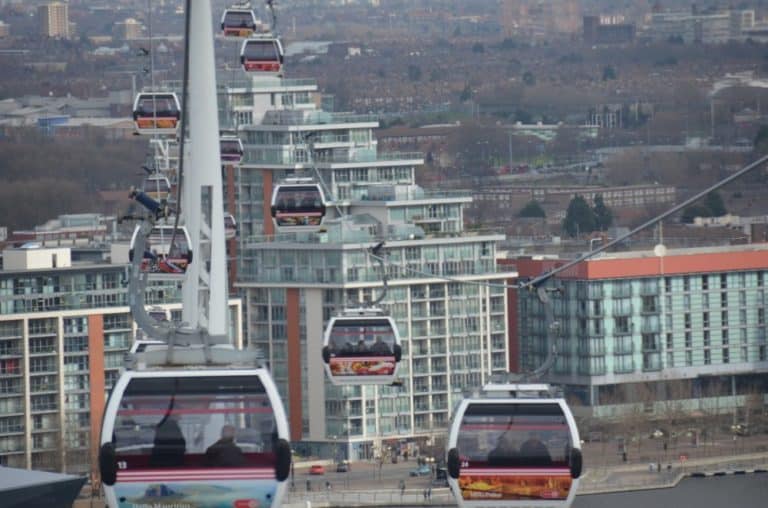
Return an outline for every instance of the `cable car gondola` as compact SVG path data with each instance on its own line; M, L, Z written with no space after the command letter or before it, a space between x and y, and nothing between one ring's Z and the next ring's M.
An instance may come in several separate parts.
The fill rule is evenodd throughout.
M402 356L399 335L394 319L384 314L380 309L374 308L346 309L343 314L331 318L324 335L324 346L322 352L326 372L334 385L362 384L391 384L396 378L398 363Z
M242 141L237 136L220 136L220 156L223 164L238 164L241 162L244 152Z
M262 75L273 75L277 76L281 73L284 57L282 45L279 39L270 35L252 37L243 41L240 57L242 66L245 72L249 72L258 73Z
M221 19L221 28L224 36L233 37L249 37L256 31L258 24L256 17L253 10L244 8L233 8L226 8Z
M144 180L142 189L145 194L157 201L168 200L171 192L171 185L169 179L162 175L154 173L147 176Z
M484 388L486 395L466 398L457 406L450 429L447 462L450 486L461 507L516 506L561 508L570 506L575 496L582 467L579 435L573 416L563 397L551 397L550 387L545 384L489 385Z
M155 225L148 237L143 259L141 265L141 271L150 273L177 276L183 275L192 259L191 240L185 227L179 227L174 236L174 227L170 225ZM133 260L136 237L139 231L138 225L132 236L128 259ZM170 245L173 240L173 246Z
M109 507L170 505L209 508L223 506L279 506L285 490L291 462L288 427L284 409L275 385L265 368L223 368L125 371L116 383L107 403L101 433L99 465Z
M135 127L139 134L145 134L172 135L176 133L180 118L180 104L176 94L171 92L141 92L136 96L133 108L133 116Z
M225 212L224 217L224 223L225 239L230 239L234 238L237 234L237 224L235 219L233 215Z
M273 191L271 212L277 231L285 232L315 231L319 229L326 212L326 204L323 192L319 184L313 183L311 178L294 178L278 184Z

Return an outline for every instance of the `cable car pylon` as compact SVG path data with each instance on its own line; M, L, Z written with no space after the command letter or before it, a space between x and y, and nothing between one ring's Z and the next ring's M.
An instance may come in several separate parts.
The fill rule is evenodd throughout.
M213 29L210 0L187 0L185 23L184 109L187 114L188 97L195 97L193 115L181 114L183 125L192 117L188 131L182 124L178 190L182 193L175 210L175 229L182 213L195 259L183 274L181 322L158 321L148 312L145 303L145 289L149 274L141 272L142 255L133 256L128 295L132 315L148 341L163 342L136 353L113 387L103 415L99 454L99 468L108 507L157 505L167 503L208 508L223 506L280 506L291 467L288 421L277 388L257 349L239 350L230 342L221 171L209 171L220 164L217 100L214 70ZM149 212L134 234L134 250L143 252L152 229L169 218L170 208L141 191L133 196ZM185 136L193 140L188 149L190 171L184 172Z

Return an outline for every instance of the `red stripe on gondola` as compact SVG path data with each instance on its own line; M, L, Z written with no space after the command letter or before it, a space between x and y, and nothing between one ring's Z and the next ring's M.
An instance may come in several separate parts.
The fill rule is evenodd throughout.
M170 414L237 414L274 413L270 408L215 408L211 409L205 408L193 408L191 409L173 409ZM160 408L158 409L122 409L118 410L118 415L164 415L168 413L167 408Z
M241 476L222 476L213 477L209 475L202 475L186 477L165 476L167 475L160 476L156 475L144 477L124 478L118 475L117 480L124 483L144 483L167 482L180 482L221 481L241 480L243 481L266 480L275 480L275 474L268 476L255 476L251 475Z
M210 469L165 469L151 470L119 471L116 479L127 482L168 481L224 480L243 480L264 479L271 480L275 479L275 473L273 469L269 469L215 468Z
M525 423L507 423L503 424L461 424L461 430L542 430L560 430L569 428L566 424L547 424Z
M331 363L350 363L364 361L369 361L377 363L385 361L390 361L394 362L395 357L391 355L387 356L358 356L351 353L343 353L345 356L331 357Z
M498 468L500 469L485 468L479 469L461 468L461 476L489 476L524 475L547 476L570 476L570 470L567 468L556 469L544 468L539 469L531 468L522 468L518 469L514 468Z

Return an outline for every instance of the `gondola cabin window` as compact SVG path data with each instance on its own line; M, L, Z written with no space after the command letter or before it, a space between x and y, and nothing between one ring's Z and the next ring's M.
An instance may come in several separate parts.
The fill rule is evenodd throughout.
M172 377L156 378L133 378L128 385L119 406L113 432L113 437L119 469L229 467L248 467L273 466L273 446L277 439L275 418L266 393L259 379L255 376L201 377L178 379Z

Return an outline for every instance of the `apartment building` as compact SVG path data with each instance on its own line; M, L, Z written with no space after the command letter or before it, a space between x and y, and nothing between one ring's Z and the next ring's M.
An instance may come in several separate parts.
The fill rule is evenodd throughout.
M557 347L557 359L546 380L565 385L566 395L581 402L592 416L613 417L638 408L648 413L662 414L671 408L690 413L732 412L736 406L743 406L747 397L757 394L764 400L768 389L768 344L766 336L766 278L768 274L768 243L750 245L683 249L657 249L653 252L639 251L610 254L583 262L551 278L545 285L550 291L553 315L559 331L547 340L547 310L535 293L519 292L517 310L517 327L521 365L526 370L542 365L550 343ZM529 259L515 260L521 279L535 277L565 261Z
M39 6L37 11L41 36L46 37L68 39L70 36L68 9L68 4L60 2L54 2Z
M0 272L0 465L81 474L86 474L97 466L96 456L105 401L123 366L124 355L131 347L137 330L129 310L125 280L129 266L125 264L73 262L70 247L9 249L3 252L3 268ZM151 281L146 292L146 303L172 320L181 320L181 293L175 282ZM239 300L230 300L231 336L240 344L241 309Z
M254 78L252 82L224 84L222 122L232 122L245 146L245 156L239 167L226 167L228 195L235 197L233 209L241 231L237 243L237 283L244 301L248 339L267 353L275 380L287 406L294 448L328 457L345 456L352 459L379 455L396 446L428 447L446 433L451 411L467 389L482 385L491 374L508 370L505 280L515 275L497 270L495 261L496 245L503 235L464 232L463 212L471 197L423 190L415 184L415 174L423 160L421 153L380 153L375 135L379 122L372 116L319 110L318 89L312 80ZM383 288L381 268L366 250L384 239L386 243L388 290L380 305L396 319L403 346L399 386L364 386L334 387L326 380L321 355L324 328L329 319L347 306L378 298ZM310 176L322 182L331 205L322 230L316 233L276 234L270 214L271 193L280 180L289 176Z

